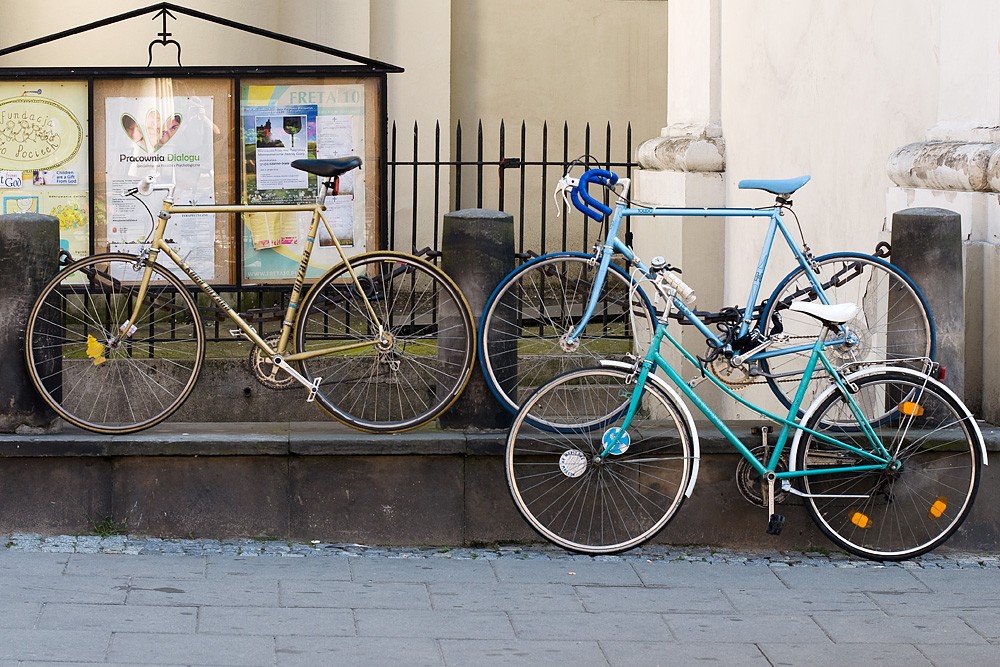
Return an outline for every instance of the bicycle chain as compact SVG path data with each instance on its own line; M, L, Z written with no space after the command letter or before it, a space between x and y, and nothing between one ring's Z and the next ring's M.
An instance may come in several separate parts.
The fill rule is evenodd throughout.
M728 361L720 357L712 361L707 367L710 372L718 379L725 384L733 388L738 390L751 385L763 384L767 382L767 378L761 375L755 376L750 376L743 366L739 367L733 367L729 365ZM800 382L800 377L790 376L785 378L772 378L773 381L779 383L796 383ZM728 369L734 371L739 371L742 376L738 379L733 379L732 374L727 377L721 372ZM804 340L812 338L808 336L789 336L788 341L799 339Z

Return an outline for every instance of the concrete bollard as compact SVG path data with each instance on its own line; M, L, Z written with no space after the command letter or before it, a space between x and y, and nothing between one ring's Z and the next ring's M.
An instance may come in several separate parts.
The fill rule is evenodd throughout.
M944 383L963 399L965 394L965 306L961 217L958 213L940 208L922 207L902 210L892 214L891 261L911 278L921 291L927 302L934 320L936 335L936 359L946 369Z
M514 267L514 233L513 216L499 211L480 209L465 209L444 215L442 246L442 269L457 283L469 304L477 330L486 301L500 282ZM441 427L458 429L467 428L493 429L510 427L512 417L493 395L486 382L477 356L475 366L469 381L461 396L441 418ZM516 346L508 353L516 358Z
M43 401L28 376L24 354L24 339L26 323L35 301L44 286L58 270L59 238L59 221L55 217L30 213L0 215L0 283L3 287L3 297L0 301L0 409L0 432L14 432L26 428L44 428L52 423L56 415Z

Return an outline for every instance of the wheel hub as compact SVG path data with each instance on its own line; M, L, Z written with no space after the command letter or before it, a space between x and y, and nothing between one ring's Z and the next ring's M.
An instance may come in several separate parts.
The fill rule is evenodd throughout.
M382 332L381 336L375 344L375 349L382 353L387 353L393 351L395 347L395 339L389 332Z
M844 325L845 331L845 341L829 348L831 356L842 361L862 360L868 357L872 347L870 330L856 317L855 319Z
M569 333L564 334L560 337L559 344L563 352L572 353L578 351L580 345L579 340L574 341L570 342L568 339Z

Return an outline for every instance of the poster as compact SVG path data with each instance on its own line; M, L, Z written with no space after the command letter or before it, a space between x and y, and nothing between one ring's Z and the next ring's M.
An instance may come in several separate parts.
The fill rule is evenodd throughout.
M87 133L88 123L88 83L44 81L40 82L0 82L0 204L2 213L33 212L56 216L60 224L60 247L78 259L90 255L90 231Z
M248 204L283 203L315 203L320 184L317 177L289 166L292 160L312 158L326 159L364 154L364 86L359 84L339 85L243 86L241 93L241 114L243 121L243 178ZM267 214L255 213L243 216L244 279L250 281L288 280L295 277L311 219L310 213ZM365 252L365 223L364 168L347 173L340 179L339 196L328 195L325 216L330 228L348 256ZM308 277L315 277L341 260L332 237L321 221L311 259Z
M154 218L167 192L157 191L148 196L128 197L122 195L150 173L157 183L174 185L174 201L179 204L215 204L213 137L213 97L163 97L110 97L105 99L106 135L106 179L108 210L107 240L115 250L137 253L152 231ZM205 281L215 279L215 253L216 213L172 214L163 237ZM170 266L177 276L186 277L180 270Z

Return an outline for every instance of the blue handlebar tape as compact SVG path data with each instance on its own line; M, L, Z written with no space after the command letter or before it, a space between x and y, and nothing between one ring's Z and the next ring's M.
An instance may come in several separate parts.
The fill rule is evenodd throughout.
M599 169L590 169L582 175L579 182L580 186L573 193L574 205L580 210L589 216L599 221L606 215L610 215L613 210L588 194L588 186L592 181L608 187L614 186L618 180L618 176L610 171ZM576 198L577 191L581 194L584 204ZM585 205L600 211L603 215L599 215Z
M581 212L587 216L599 222L603 220L604 216L588 207L582 202L581 203L578 193L580 188L574 188L571 193L571 199L575 207Z

